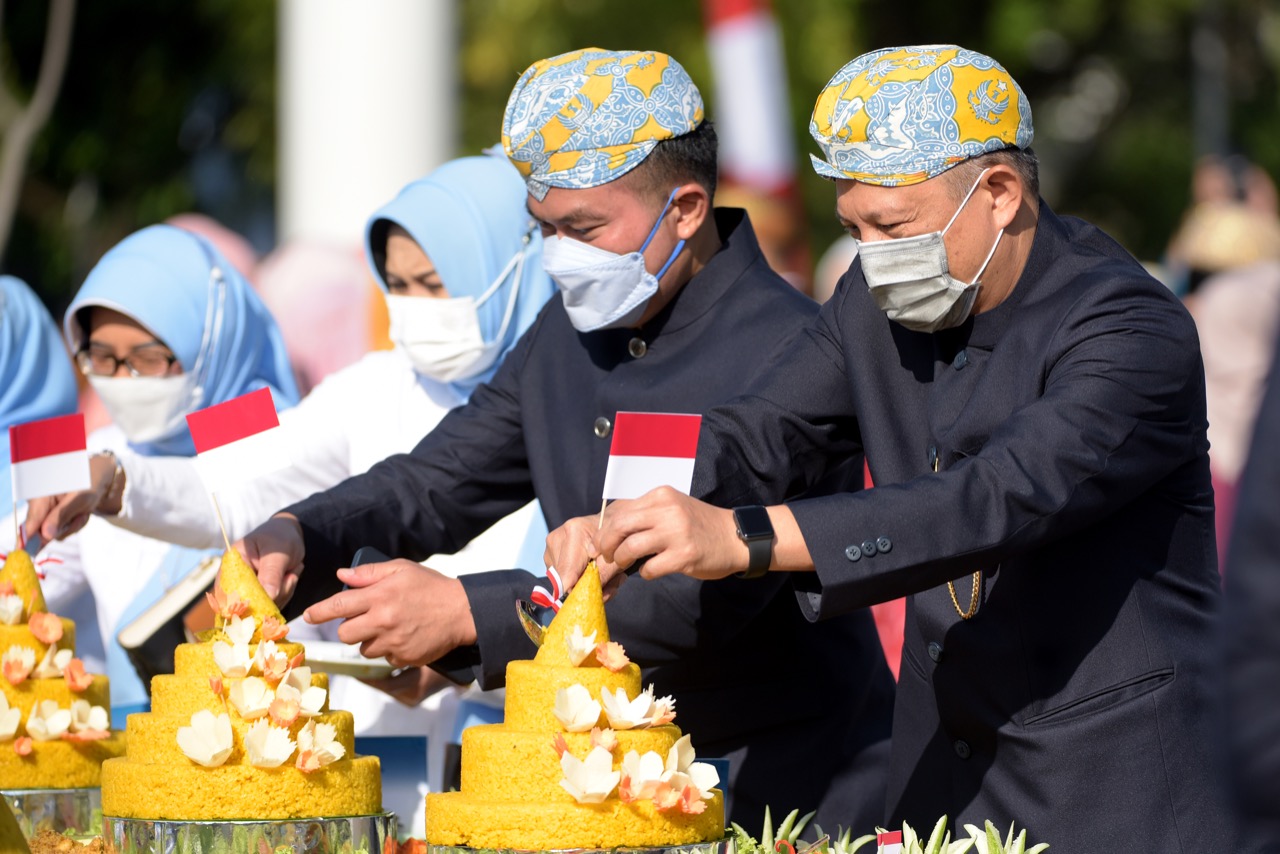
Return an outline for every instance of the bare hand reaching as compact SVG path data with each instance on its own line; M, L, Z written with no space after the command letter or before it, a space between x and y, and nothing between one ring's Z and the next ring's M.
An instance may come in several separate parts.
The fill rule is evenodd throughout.
M267 593L280 605L287 603L292 596L303 568L303 560L305 549L301 526L295 517L286 513L281 513L269 519L242 539L233 545L256 571L260 582Z

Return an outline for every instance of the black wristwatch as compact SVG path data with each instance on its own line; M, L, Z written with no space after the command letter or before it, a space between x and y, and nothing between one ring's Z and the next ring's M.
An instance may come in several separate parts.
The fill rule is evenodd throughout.
M758 578L766 574L771 563L772 547L774 532L769 516L765 508L759 504L733 508L738 535L747 545L749 553L748 569L735 575L742 578Z

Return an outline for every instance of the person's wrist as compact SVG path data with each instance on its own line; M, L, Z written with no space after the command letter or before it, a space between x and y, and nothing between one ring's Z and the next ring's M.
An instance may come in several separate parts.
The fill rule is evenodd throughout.
M734 508L731 512L734 520L736 536L747 554L747 559L736 577L747 578L759 578L767 573L772 563L772 553L775 534L770 515L764 507L759 505L747 505Z
M121 512L126 478L122 463L117 455L108 448L91 456L91 478L97 498L93 512L102 516L116 516Z

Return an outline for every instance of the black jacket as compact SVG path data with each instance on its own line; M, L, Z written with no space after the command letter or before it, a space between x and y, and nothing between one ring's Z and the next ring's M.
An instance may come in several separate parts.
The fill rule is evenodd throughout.
M571 327L560 299L552 299L492 379L443 420L410 454L389 458L362 475L292 507L306 535L306 563L293 611L337 589L331 570L347 564L357 547L371 544L389 554L419 559L434 553L455 551L498 519L537 496L550 526L598 511L609 447L609 427L618 410L702 413L742 391L778 348L812 320L818 308L769 269L742 212L719 210L716 217L724 247L643 329L578 333ZM700 755L731 757L731 816L748 828L759 828L767 804L778 817L793 808L822 808L819 821L870 830L883 810L883 778L894 689L868 612L862 609L814 626L804 620L783 578L704 584L679 576L655 583L627 582L607 606L611 632L659 692L677 697L677 724L690 734ZM503 685L506 662L535 653L514 617L514 599L529 596L533 578L516 569L463 576L479 636L478 648L449 656L453 663L470 653L475 678L486 688ZM861 483L860 457L854 456L847 470Z
M857 263L809 332L799 337L743 399L705 419L693 491L725 506L792 495L845 456L865 451L876 488L862 492L790 503L817 569L796 578L805 612L820 619L910 593L895 717L888 801L890 826L904 819L925 830L942 814L963 822L1026 825L1031 839L1064 851L1140 850L1194 853L1232 849L1219 772L1212 631L1219 598L1207 445L1203 370L1193 323L1179 302L1105 234L1080 220L1056 217L1044 204L1026 268L1007 301L952 330L925 335L890 322L872 301ZM963 621L946 585L952 579L960 609L968 609L975 570L984 573L977 615Z

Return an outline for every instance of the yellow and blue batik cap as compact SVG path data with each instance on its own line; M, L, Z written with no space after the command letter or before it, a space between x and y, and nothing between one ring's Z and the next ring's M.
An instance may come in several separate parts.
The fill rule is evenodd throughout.
M697 128L705 116L701 94L682 66L669 55L654 51L617 51L589 48L538 61L521 74L509 98L503 117L502 142L505 153L523 176L530 193L540 201L552 186L580 190L614 181L645 160L659 141L684 135Z
M817 98L809 128L825 157L810 156L815 170L822 177L854 180L888 187L921 183L974 156L1008 147L1029 148L1033 135L1031 108L1023 91L1003 67L990 57L953 45L894 47L864 54L838 70Z

